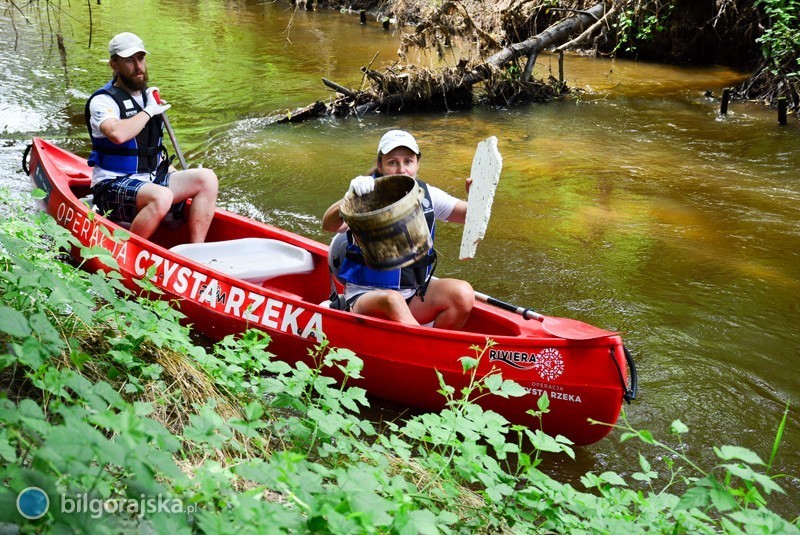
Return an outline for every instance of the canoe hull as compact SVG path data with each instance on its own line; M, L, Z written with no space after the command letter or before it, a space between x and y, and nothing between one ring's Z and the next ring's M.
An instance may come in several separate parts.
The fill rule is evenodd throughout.
M325 336L333 347L351 348L364 362L363 378L355 383L373 396L424 410L438 410L445 406L436 371L458 392L471 378L462 371L461 357L476 357L473 346L484 347L488 338L495 342L482 358L477 371L479 378L499 370L504 379L514 379L530 393L522 397L506 399L495 396L482 397L480 404L505 416L509 421L537 429L541 423L526 412L536 409L538 397L545 391L550 399L550 412L540 420L544 431L552 435L562 434L578 445L592 444L607 435L611 427L591 424L586 420L616 423L627 388L628 376L626 358L621 338L613 333L590 340L565 340L543 332L541 324L478 302L463 332L405 325L331 309L321 304L330 292L326 245L319 242L218 209L207 238L211 242L255 237L278 240L309 251L314 261L311 273L281 275L258 286L227 275L169 250L187 240L186 229L160 228L150 241L134 235L124 241L112 238L119 225L91 211L79 198L89 193L90 171L83 159L39 139L34 140L29 172L35 185L47 192L42 207L85 246L98 246L108 251L118 264L125 285L135 292L143 291L135 281L148 277L165 294L161 297L175 302L194 329L215 340L255 327L271 335L270 351L287 362L304 360ZM108 267L94 258L83 265L91 271L108 271Z

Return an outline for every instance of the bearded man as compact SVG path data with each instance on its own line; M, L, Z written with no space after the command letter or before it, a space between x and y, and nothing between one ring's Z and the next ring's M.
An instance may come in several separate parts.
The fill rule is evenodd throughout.
M187 199L192 199L185 215L188 226L190 243L204 241L214 214L218 189L218 180L213 170L201 168L176 171L171 165L162 142L164 122L162 114L172 106L159 102L154 95L158 88L148 87L147 54L142 40L133 33L126 32L116 35L109 43L109 66L113 72L113 79L98 90L88 99L85 109L85 119L92 143L92 151L88 163L93 167L92 190L98 211L116 221L131 222L130 231L146 239L150 237L173 206L177 206Z

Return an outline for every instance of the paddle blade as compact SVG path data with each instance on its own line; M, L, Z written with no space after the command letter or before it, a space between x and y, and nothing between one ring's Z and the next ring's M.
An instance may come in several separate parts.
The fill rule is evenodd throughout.
M586 340L602 338L616 335L619 333L604 330L586 323L577 320L555 317L545 316L541 318L543 329L551 335L571 340Z
M472 182L468 196L468 208L462 237L459 260L470 259L474 257L478 243L484 238L491 213L492 202L499 179L502 167L502 157L497 148L497 138L493 136L479 143L472 163L471 174Z

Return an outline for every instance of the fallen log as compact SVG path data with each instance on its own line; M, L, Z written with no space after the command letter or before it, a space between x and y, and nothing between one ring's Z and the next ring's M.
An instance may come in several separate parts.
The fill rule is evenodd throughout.
M322 78L323 83L327 86L336 91L342 94L351 98L356 99L358 95L356 91L349 89L334 82L325 78Z
M472 76L465 79L465 83L476 83L485 79L485 73L493 68L500 69L517 58L537 54L548 47L557 46L567 41L569 37L579 32L583 32L586 27L600 19L605 9L604 3L600 3L585 12L580 12L575 16L559 23L524 41L510 45L488 58L484 64L476 68Z
M278 124L283 123L296 123L325 115L328 109L327 105L321 101L317 101L304 107L296 109L287 113L274 122Z
M543 50L584 39L605 20L611 16L612 12L606 13L605 5L602 1L586 11L578 11L572 16L523 41L505 47L477 65L461 60L457 66L434 69L419 68L412 65L401 66L393 65L382 73L363 66L361 71L371 86L366 90L353 90L323 77L323 84L342 95L328 108L331 114L340 115L355 114L360 115L377 110L397 112L427 110L450 110L471 106L473 101L472 86L482 82L489 102L507 104L522 100L547 100L566 90L565 84L553 78L549 83L531 80L531 75L537 55ZM528 59L521 76L497 76L510 64L525 55ZM570 41L577 34L579 39Z

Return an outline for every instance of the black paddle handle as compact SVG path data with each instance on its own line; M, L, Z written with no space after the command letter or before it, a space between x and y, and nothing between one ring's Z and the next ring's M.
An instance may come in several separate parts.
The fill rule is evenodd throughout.
M502 301L476 291L475 295L478 300L503 309L519 314L524 318L529 320L534 319L541 322L544 318L543 316L528 308L519 307L515 305Z

